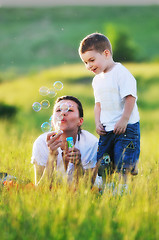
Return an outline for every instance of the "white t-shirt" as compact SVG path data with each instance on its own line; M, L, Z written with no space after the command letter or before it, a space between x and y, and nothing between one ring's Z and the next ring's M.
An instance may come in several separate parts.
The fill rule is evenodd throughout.
M98 140L94 135L85 130L82 130L80 135L80 139L78 142L78 136L75 144L75 148L79 149L81 154L81 162L84 169L94 168L96 164L97 160L97 156ZM32 154L31 163L35 163L35 161L38 165L45 166L46 166L47 160L48 162L49 151L46 140L47 138L47 134L49 133L44 133L37 138L34 143L33 146ZM73 169L74 171L73 164L69 163L68 167L67 172L65 172L62 155L62 151L61 148L58 148L57 165L57 170L60 175L61 173L61 176L72 175Z
M114 130L114 127L116 123L121 117L124 109L125 99L126 96L131 95L137 99L136 81L132 74L121 64L120 63L116 63L112 70L106 73L103 72L95 76L92 83L96 103L99 102L101 106L101 109L100 120L104 127L105 125L105 130L108 131ZM135 123L139 121L139 114L136 101L132 112L128 122L132 124Z

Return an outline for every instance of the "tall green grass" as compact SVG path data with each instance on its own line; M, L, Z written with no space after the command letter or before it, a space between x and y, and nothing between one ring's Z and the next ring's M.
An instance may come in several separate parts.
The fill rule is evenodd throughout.
M16 117L12 119L0 119L1 136L0 141L0 171L8 172L11 175L16 176L18 185L10 187L0 185L0 239L65 239L78 240L82 239L101 240L109 239L113 240L155 240L159 238L159 232L158 228L159 222L159 174L158 121L159 123L158 108L159 97L157 91L159 83L158 81L159 71L157 64L151 64L144 63L140 64L124 64L134 74L137 79L138 89L138 102L141 119L141 152L138 176L129 179L128 184L128 190L122 193L107 187L101 195L96 188L92 190L87 186L85 180L81 179L79 187L75 189L69 189L65 182L54 186L51 191L45 186L35 189L32 185L28 185L29 182L34 182L34 176L33 167L30 162L32 149L32 145L37 136L41 134L40 124L50 118L55 99L51 100L51 108L45 111L34 112L31 106L34 101L39 101L44 98L38 94L39 88L44 85L49 87L57 80L63 81L64 88L58 92L57 97L66 94L77 96L82 101L84 108L84 128L95 134L94 114L93 112L94 100L91 82L93 75L87 72L82 64L63 66L42 71L37 74L28 75L15 79L11 82L5 82L0 85L0 100L18 107L19 111ZM114 182L118 190L120 186L116 180L116 176L114 176Z
M21 184L18 188L14 187L10 188L4 187L0 188L0 219L1 239L76 239L103 239L122 239L128 240L139 239L158 239L159 235L158 225L159 223L159 190L159 179L158 162L159 156L158 143L158 136L154 133L149 134L143 134L141 144L142 149L139 167L139 175L129 180L129 191L122 194L118 194L107 187L105 191L102 195L95 190L93 191L86 187L83 180L76 191L70 190L65 184L56 186L50 191L44 186L38 189L27 187ZM31 143L30 137L25 135L20 139L10 136L13 142L8 141L10 147L4 146L5 154L1 154L3 160L8 162L0 162L4 169L8 169L8 165L10 162L10 168L15 169L11 171L20 179L27 181L27 178L32 179L32 174L31 167L29 162Z

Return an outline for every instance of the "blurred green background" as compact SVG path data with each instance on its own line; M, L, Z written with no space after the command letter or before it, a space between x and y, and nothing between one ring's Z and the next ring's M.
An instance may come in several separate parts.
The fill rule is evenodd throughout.
M108 36L112 43L114 60L122 62L128 67L137 79L138 87L138 102L141 114L147 114L152 117L151 110L153 110L153 116L158 107L158 95L157 91L158 83L158 73L159 53L158 49L159 35L158 27L159 25L159 6L140 6L136 7L120 6L115 7L107 6L60 6L62 7L39 8L0 8L0 104L0 119L5 119L9 120L13 115L17 116L15 123L19 130L21 125L33 129L38 128L40 123L51 114L51 110L35 114L31 107L32 103L37 100L41 100L38 92L40 87L44 85L51 87L54 82L58 80L62 81L64 85L62 92L58 92L58 96L62 94L76 94L83 102L86 113L86 126L94 133L93 107L94 103L93 94L91 85L92 75L86 71L78 55L78 47L81 40L88 34L94 32L100 32ZM146 128L151 126L144 117L142 122ZM151 120L152 129L158 118L155 114L155 119ZM27 123L29 118L32 124ZM54 99L50 101L53 103Z
M94 115L93 111L94 101L93 93L91 83L93 75L86 70L78 55L78 47L81 40L88 34L94 32L100 32L108 36L112 43L114 60L122 62L132 73L137 78L138 94L138 103L141 119L141 129L144 130L156 129L159 118L157 113L159 106L158 101L159 53L158 49L159 35L158 27L159 25L159 6L151 6L84 6L67 6L44 8L0 8L0 114L0 121L4 124L9 124L9 129L15 128L18 135L25 130L41 132L40 127L41 123L48 119L51 114L55 98L50 100L51 106L49 110L35 113L32 108L32 103L36 101L41 101L43 97L39 95L39 88L44 85L51 87L55 81L63 81L64 87L62 91L57 92L57 97L64 94L75 95L81 99L84 106L85 114L84 126L89 130L95 134Z
M158 126L159 120L159 53L158 49L159 35L159 5L154 6L140 6L136 7L121 6L115 7L99 6L79 6L40 8L0 8L0 172L4 171L17 178L19 187L5 187L0 184L0 221L1 239L64 239L75 240L79 239L103 240L108 239L122 240L159 239L159 232L158 228L159 222L159 155L158 140L159 130ZM141 121L141 152L139 166L139 175L129 182L129 192L122 195L114 193L111 189L106 189L103 195L85 188L84 181L78 191L69 191L63 185L49 191L43 187L38 189L24 187L27 182L34 182L34 175L33 168L30 162L33 142L42 132L40 127L43 122L48 121L52 113L52 109L56 97L66 94L78 97L82 102L84 109L84 123L83 127L96 135L94 120L94 98L91 83L94 75L86 70L78 55L78 47L80 42L86 35L96 31L107 35L111 40L114 52L114 60L122 62L137 79L138 103ZM44 86L51 87L55 81L61 81L64 86L62 90L58 92L55 98L48 99L51 105L49 109L38 112L33 112L32 103L45 99L39 93L39 87Z
M94 75L86 70L78 55L78 47L81 40L88 34L94 32L100 32L108 36L112 43L114 60L122 62L130 71L135 77L137 81L138 99L138 103L141 121L141 130L142 136L147 135L152 132L155 134L158 130L159 114L158 116L159 104L159 53L158 49L159 35L158 27L159 25L159 6L140 6L136 7L120 6L113 7L103 6L84 6L60 6L62 7L39 8L0 8L0 97L0 123L2 139L1 143L3 147L10 141L12 142L12 136L18 140L21 137L30 138L27 161L29 165L33 141L42 132L40 127L43 122L48 121L52 113L52 109L56 97L64 95L74 95L81 100L84 108L84 123L83 128L87 129L97 136L95 131L94 114L94 98L91 83ZM55 81L61 81L64 85L62 90L58 92L55 98L49 99L51 105L49 109L38 112L34 112L32 108L33 103L45 99L39 93L39 87L44 86L51 87ZM4 159L7 158L3 149Z
M135 7L120 6L116 7L104 6L84 6L86 7L78 6L66 6L64 7L36 8L0 8L0 53L0 71L3 72L6 70L11 69L16 72L30 72L43 69L49 67L71 63L79 63L80 61L77 50L80 42L87 34L97 31L106 34L110 39L113 46L115 60L128 61L145 61L147 62L159 60L158 41L159 43L159 30L158 32L159 21L158 17L159 13L159 6L141 6ZM122 47L122 51L120 52L123 56L119 58L118 52Z

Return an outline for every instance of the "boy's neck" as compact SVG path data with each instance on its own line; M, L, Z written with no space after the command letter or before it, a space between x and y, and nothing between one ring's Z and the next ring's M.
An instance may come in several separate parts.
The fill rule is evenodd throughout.
M112 70L113 68L116 64L117 63L113 61L115 60L111 59L111 61L109 63L106 67L104 71L102 72L106 73Z

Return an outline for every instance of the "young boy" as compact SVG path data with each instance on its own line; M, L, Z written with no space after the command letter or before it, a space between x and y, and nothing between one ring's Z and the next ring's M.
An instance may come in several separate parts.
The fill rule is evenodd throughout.
M105 169L109 164L109 160L113 167L113 171L115 170L123 174L126 177L128 172L134 175L138 173L137 168L137 164L139 160L140 148L140 137L139 114L136 102L137 100L136 80L128 70L121 64L113 60L111 43L107 37L99 33L94 33L85 37L81 42L79 48L79 54L87 69L95 74L92 84L95 98L95 109L94 107L95 117L96 131L100 136L98 146L97 162L99 166L98 173L101 177L105 173Z

